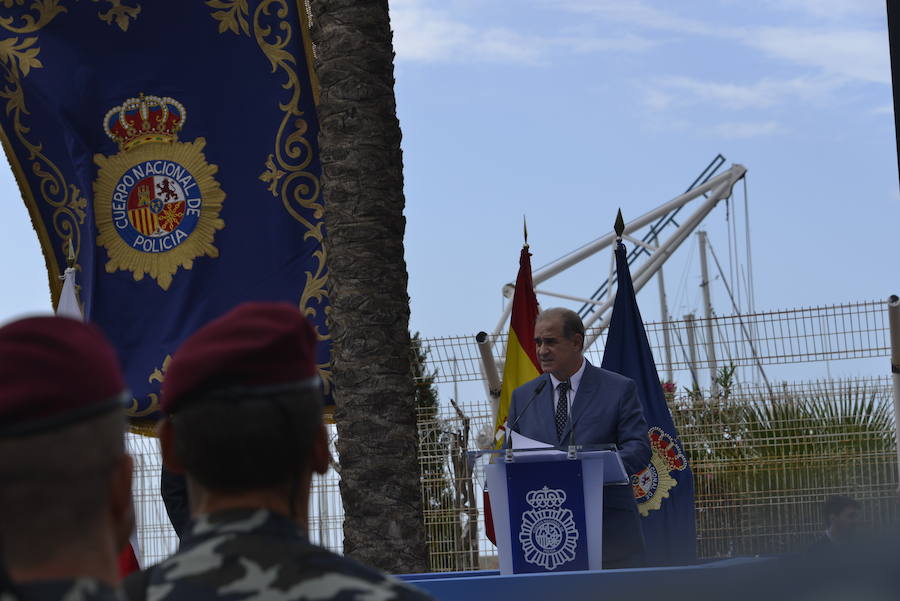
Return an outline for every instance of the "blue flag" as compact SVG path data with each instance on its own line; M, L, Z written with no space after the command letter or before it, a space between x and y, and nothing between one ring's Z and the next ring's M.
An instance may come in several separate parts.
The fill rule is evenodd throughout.
M651 464L637 474L632 475L632 485L641 516L648 563L652 565L671 565L691 563L696 560L696 531L694 511L694 485L693 476L673 422L658 375L638 306L623 244L619 242L615 251L617 268L618 289L608 331L602 367L635 380L645 417L649 427L648 435L652 451Z
M85 318L99 325L117 348L133 398L129 412L133 421L157 418L160 386L172 355L194 330L246 300L288 301L306 314L322 338L318 360L326 394L330 386L330 345L325 324L327 277L317 141L316 89L303 2L254 0L75 2L50 0L42 2L7 2L0 10L0 57L6 77L0 95L0 134L45 255L54 306L59 301L61 269L71 240Z

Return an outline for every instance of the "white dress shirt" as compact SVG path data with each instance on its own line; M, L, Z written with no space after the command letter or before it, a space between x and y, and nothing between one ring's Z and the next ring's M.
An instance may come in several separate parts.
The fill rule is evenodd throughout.
M586 360L582 357L582 362L580 367L568 380L570 387L567 396L568 405L567 408L567 415L571 416L572 405L586 366ZM558 405L559 399L559 393L558 386L562 381L558 379L551 373L550 377L553 388L554 411Z

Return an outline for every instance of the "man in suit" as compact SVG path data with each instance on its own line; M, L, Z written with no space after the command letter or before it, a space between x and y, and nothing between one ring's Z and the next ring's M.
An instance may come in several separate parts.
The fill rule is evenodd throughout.
M562 308L551 308L540 313L535 325L535 343L543 375L519 387L513 393L507 422L523 436L554 445L615 443L628 474L635 474L650 462L651 452L647 435L648 430L633 380L592 365L584 357L585 328L576 312ZM639 567L644 564L644 545L638 513L631 485L606 485L604 492L603 523L603 568Z

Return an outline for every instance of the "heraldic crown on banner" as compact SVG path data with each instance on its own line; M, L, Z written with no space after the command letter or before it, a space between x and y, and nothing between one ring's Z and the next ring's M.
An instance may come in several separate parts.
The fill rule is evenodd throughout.
M184 125L186 118L186 111L182 104L169 97L146 96L142 94L137 98L130 98L121 105L111 108L103 119L104 130L107 135L118 144L121 150L126 151L145 143L151 142L170 143L177 140L177 135Z

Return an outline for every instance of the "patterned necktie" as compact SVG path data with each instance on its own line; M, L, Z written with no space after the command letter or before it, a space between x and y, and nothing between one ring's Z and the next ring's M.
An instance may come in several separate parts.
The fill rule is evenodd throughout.
M560 439L566 426L568 419L568 402L567 393L569 389L569 384L566 382L561 382L557 387L559 394L558 402L555 414L555 421L557 436L558 439Z

